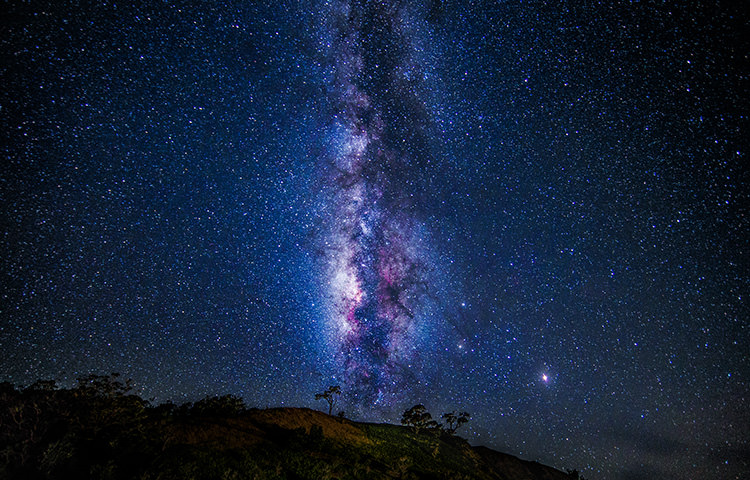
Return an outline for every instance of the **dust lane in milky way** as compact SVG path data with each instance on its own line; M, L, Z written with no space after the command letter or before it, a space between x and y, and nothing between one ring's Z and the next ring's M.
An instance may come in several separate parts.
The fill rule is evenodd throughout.
M329 306L328 343L333 349L345 383L361 405L388 404L418 368L418 346L426 296L429 290L425 275L431 267L429 241L420 217L416 184L422 171L429 163L429 154L425 148L428 122L424 106L414 92L420 69L413 56L404 30L410 26L402 7L374 2L334 2L326 13L329 37L324 40L332 65L332 80L329 87L333 108L329 129L329 150L323 161L323 175L331 189L329 222L323 241L325 279Z

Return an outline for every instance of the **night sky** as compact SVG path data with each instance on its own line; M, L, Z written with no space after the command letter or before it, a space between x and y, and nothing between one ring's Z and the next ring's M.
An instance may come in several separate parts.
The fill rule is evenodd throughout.
M134 380L143 398L180 403L232 392L254 407L295 406L326 409L313 395L336 383L342 387L341 407L351 419L397 423L403 410L422 402L434 416L457 409L473 414L462 434L473 442L560 468L576 468L590 479L747 478L750 472L749 180L750 18L739 2L303 1L286 3L229 0L213 2L19 2L4 3L0 31L0 253L0 380L24 386L43 378L71 387L79 375L117 372Z

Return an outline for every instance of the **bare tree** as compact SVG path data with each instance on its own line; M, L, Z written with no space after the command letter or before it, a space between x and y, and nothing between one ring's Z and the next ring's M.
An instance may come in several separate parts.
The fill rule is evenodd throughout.
M404 412L401 419L401 424L413 427L415 429L415 433L419 433L420 429L435 429L439 427L439 425L436 421L432 420L431 414L427 411L425 406L421 404L418 404Z
M329 386L329 388L323 392L315 395L315 399L318 400L325 399L329 405L329 409L328 414L331 415L334 407L336 403L336 395L341 396L341 390L340 386L337 385L333 386Z
M459 427L468 422L470 418L470 414L467 412L462 412L458 413L454 411L442 415L442 419L447 423L447 427L445 427L445 431L450 434L454 434Z

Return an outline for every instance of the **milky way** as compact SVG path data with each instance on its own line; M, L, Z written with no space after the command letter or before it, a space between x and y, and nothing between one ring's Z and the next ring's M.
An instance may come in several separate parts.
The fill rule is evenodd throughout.
M412 87L419 72L403 33L405 12L399 7L365 2L351 5L337 2L326 13L329 36L324 37L323 44L328 50L332 71L329 93L333 107L328 128L329 152L322 158L324 177L331 190L329 219L323 240L326 292L329 309L329 339L346 382L363 403L383 402L400 390L415 366L423 301L429 290L426 276L429 265L425 228L420 219L417 190L421 171L429 165L429 153L425 152L426 114Z

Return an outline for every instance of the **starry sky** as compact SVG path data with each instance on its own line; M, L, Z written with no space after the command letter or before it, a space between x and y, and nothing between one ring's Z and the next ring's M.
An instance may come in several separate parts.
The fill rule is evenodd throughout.
M301 0L297 1L117 2L5 2L0 28L0 147L3 156L0 183L0 380L23 386L47 378L69 387L83 374L118 372L134 380L143 398L184 402L232 392L251 406L326 407L313 396L334 383L342 386L341 408L352 419L398 423L402 411L421 402L435 415L458 409L473 414L462 434L474 442L560 468L576 468L590 479L742 478L750 472L750 372L748 188L750 69L749 17L738 2L597 2Z

